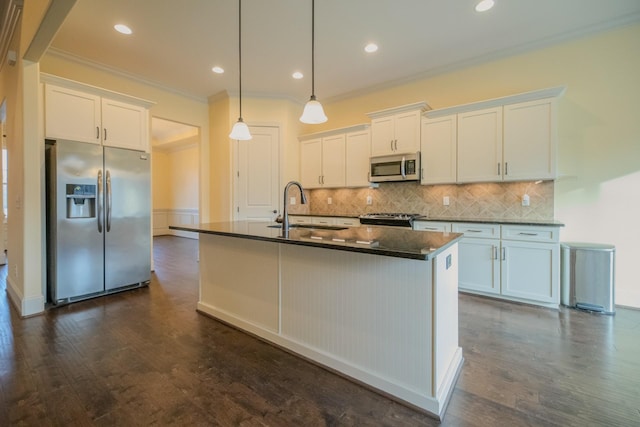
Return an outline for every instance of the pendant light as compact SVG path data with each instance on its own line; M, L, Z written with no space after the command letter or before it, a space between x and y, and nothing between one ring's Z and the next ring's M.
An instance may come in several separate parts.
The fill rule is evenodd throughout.
M239 38L238 36L239 43L239 116L238 120L234 125L229 136L231 139L242 140L251 140L252 138L248 126L244 122L242 116L242 62L241 45L242 47L241 38L241 0L239 0L239 26L238 24L239 32Z
M318 124L326 122L328 119L324 112L321 104L316 100L315 91L315 78L314 74L315 62L315 0L312 0L312 75L311 73L312 81L312 93L309 100L305 106L300 120L302 123L313 124Z

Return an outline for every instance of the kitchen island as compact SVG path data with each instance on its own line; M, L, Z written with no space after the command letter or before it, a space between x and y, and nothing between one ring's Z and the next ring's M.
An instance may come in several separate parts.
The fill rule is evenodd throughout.
M387 227L319 228L293 227L286 238L280 236L282 231L271 223L239 221L170 227L174 229L200 232L200 298L197 311L228 323L377 390L391 397L439 417L443 414L463 361L461 349L458 345L457 244L461 234L417 231Z

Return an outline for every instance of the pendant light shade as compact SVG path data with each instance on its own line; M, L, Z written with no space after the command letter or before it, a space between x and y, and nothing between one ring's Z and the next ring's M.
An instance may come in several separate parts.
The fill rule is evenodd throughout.
M312 93L309 100L305 106L300 120L302 123L311 124L318 124L326 122L328 119L324 112L322 105L316 100L315 91L315 0L312 0Z
M241 116L236 123L235 123L229 136L231 139L242 140L251 140L252 136L247 125L243 121Z
M239 39L239 116L238 120L234 125L229 136L231 139L242 140L248 140L252 139L248 126L244 122L242 116L242 66L241 57L242 59L241 48L242 45L241 40L241 1L243 0L238 0L239 6L238 10L239 12L239 18L238 22L239 34L238 41Z

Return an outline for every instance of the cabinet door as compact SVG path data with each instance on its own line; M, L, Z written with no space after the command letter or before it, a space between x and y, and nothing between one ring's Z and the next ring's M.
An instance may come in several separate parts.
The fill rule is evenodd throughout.
M501 268L502 282L502 295L549 303L559 304L559 243L540 243L502 240L502 264Z
M394 120L393 116L374 118L371 123L371 155L376 156L385 155L394 153Z
M303 187L307 189L310 188L318 188L321 186L322 164L322 140L319 138L310 140L301 142L300 153L300 180Z
M345 187L346 168L345 161L345 134L338 135L322 138L322 174L321 183L323 187L333 188L334 187Z
M148 113L145 108L113 100L102 98L102 109L103 145L108 146L144 151L148 151L148 129L149 125L148 118Z
M47 84L45 88L45 134L46 138L62 139L99 144L101 135L100 124L100 97L95 95Z
M534 101L504 106L504 141L503 158L505 166L504 180L514 181L521 180L554 179L557 175L556 156L556 102L554 98Z
M481 182L502 181L502 107L493 108L458 114L458 161L457 166L458 182L462 183L469 182Z
M459 243L459 289L491 294L500 294L500 261L498 255L499 243L499 239L492 239L472 238L464 237Z
M442 117L422 119L421 136L421 165L422 171L421 184L443 184L456 183L457 159L457 115L450 115Z
M346 133L346 154L345 158L346 166L346 187L364 187L369 186L370 148L370 131L366 131Z
M394 148L397 153L414 153L420 151L420 111L411 111L395 115L394 134L395 132L394 140L395 138Z

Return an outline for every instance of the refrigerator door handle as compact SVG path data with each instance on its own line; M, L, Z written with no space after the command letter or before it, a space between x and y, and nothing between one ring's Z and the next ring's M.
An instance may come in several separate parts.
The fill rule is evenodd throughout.
M107 204L106 227L106 231L110 233L111 227L112 204L112 198L111 177L110 172L108 169L106 172L106 184L107 200Z
M103 189L102 170L99 170L97 176L97 186L98 190L97 201L97 224L98 232L102 234L103 226L102 219L103 197Z

